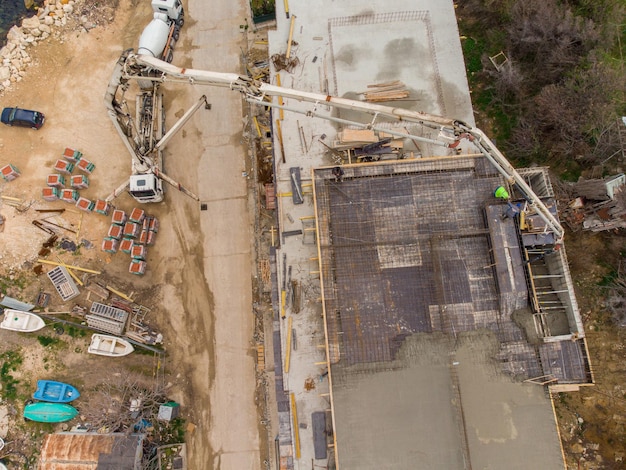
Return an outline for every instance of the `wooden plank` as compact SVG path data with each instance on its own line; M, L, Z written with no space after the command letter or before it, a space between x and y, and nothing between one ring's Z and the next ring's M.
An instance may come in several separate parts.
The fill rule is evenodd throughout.
M355 142L375 143L379 140L378 138L373 130L361 129L344 129L338 133L338 138L342 143Z

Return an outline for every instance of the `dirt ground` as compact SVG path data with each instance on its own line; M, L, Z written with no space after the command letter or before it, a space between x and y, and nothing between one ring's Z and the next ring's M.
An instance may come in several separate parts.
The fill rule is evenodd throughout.
M221 269L218 255L209 251L200 230L206 229L197 203L170 189L164 203L142 207L162 223L154 246L148 250L148 269L144 277L128 274L129 255L104 253L100 247L111 219L94 213L83 213L65 202L46 203L39 196L53 165L67 146L77 149L97 166L90 177L90 187L79 192L88 199L104 198L129 175L130 158L105 111L103 99L113 66L123 49L135 46L140 34L151 15L149 2L130 0L96 2L84 0L91 5L88 16L98 26L88 32L69 24L59 39L52 37L28 50L34 61L21 82L0 97L0 107L15 105L44 112L47 121L40 131L8 127L0 129L0 166L12 162L22 175L10 183L0 182L0 194L8 199L0 200L0 212L6 219L4 231L0 233L0 282L7 295L32 303L41 290L52 294L48 311L68 311L75 304L90 307L86 293L64 304L44 274L38 276L32 272L48 234L35 227L31 221L44 218L60 226L60 237L81 245L76 252L53 249L47 259L103 272L88 278L112 286L150 309L146 322L163 333L167 357L159 361L151 354L134 354L118 361L86 355L88 337L60 336L56 347L43 347L34 335L21 335L0 329L0 354L19 349L25 360L11 375L19 381L18 396L27 398L38 378L65 380L81 387L85 395L110 374L124 369L142 373L147 377L159 377L167 387L168 396L180 403L187 425L188 469L223 468L260 468L261 459L258 417L254 397L256 385L252 339L254 318L251 314L251 233L244 183L241 214L232 214L245 229L238 231L236 239L247 245L246 257ZM179 139L189 164L167 167L174 177L210 200L213 196L199 182L198 166L202 156L192 154L203 147L201 130L191 120ZM15 430L39 437L17 452L35 453L42 434L38 426L21 421L21 403L8 404L8 422L0 420L0 437L16 440ZM168 116L178 115L187 107L184 90L166 103ZM229 316L226 311L216 319L216 312L228 307L230 298L248 302L248 308ZM115 199L114 205L129 212L136 204L127 194ZM240 175L246 165L230 160L222 170ZM215 296L212 287L221 285L213 276L230 285ZM237 110L239 128L226 131L241 136L241 110ZM217 209L209 204L209 217L218 218ZM237 142L243 161L248 148ZM55 337L55 333L49 326L40 334ZM65 208L62 214L36 211ZM187 17L186 29L194 26L193 18ZM181 50L189 49L188 43L181 43ZM233 224L228 215L223 222ZM44 265L44 273L53 266Z

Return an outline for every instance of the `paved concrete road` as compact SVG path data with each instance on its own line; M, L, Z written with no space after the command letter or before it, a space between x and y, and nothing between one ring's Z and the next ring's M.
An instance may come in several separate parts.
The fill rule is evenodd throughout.
M166 164L166 170L196 191L208 209L199 212L196 203L170 191L168 196L175 205L179 239L183 247L183 309L188 317L193 316L187 327L191 343L184 348L189 354L185 367L191 387L189 391L196 429L191 435L189 469L260 469L258 421L254 398L255 378L252 342L253 328L251 270L255 259L251 251L253 234L248 207L247 179L243 175L248 146L242 139L242 101L238 93L219 88L183 86L171 86L172 92L166 94L166 101L171 100L168 107L168 123L191 105L204 93L212 105L212 111L200 110L169 146L176 149L177 165ZM188 0L186 12L186 23L173 61L177 65L198 69L240 73L240 52L245 46L245 36L239 25L244 23L248 11L246 2ZM190 165L180 160L189 158Z

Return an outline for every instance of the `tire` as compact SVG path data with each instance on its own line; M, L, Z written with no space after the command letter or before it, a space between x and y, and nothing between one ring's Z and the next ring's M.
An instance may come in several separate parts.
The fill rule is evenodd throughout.
M176 30L173 34L172 39L173 37L173 40L177 42L179 39L180 35L180 31L178 30Z
M182 16L178 19L177 23L180 29L181 27L182 29L182 25L183 26L185 21L183 16Z
M168 56L167 54L166 62L171 63L173 59L173 51L169 51Z

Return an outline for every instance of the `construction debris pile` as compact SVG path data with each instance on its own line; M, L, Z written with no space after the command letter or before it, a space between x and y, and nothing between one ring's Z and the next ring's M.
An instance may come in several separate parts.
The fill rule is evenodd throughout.
M564 220L573 231L586 230L596 232L626 228L626 193L625 189L626 177L623 173L602 179L582 179L562 189L563 194L561 198L564 202L565 209L560 212Z
M389 133L365 129L355 129L345 128L337 134L337 138L329 145L324 142L320 137L319 141L332 153L333 160L337 163L351 163L366 162L384 160L393 160L405 158L412 158L416 155L412 151L407 155L404 150L404 140ZM396 128L392 130L394 133L408 133L404 128Z

